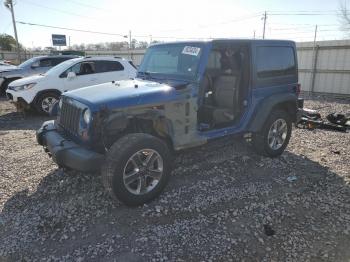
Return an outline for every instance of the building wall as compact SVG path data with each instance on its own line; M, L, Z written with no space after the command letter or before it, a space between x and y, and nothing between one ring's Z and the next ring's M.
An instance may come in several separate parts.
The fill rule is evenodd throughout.
M315 48L313 42L299 43L297 45L297 50L299 69L299 80L302 86L302 91L307 92L322 93L326 93L338 95L350 95L350 40L343 40L339 41L328 41L316 42Z

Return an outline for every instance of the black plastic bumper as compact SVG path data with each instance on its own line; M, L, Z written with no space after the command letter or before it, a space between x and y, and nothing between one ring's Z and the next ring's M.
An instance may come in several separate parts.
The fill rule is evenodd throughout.
M93 172L100 171L101 166L104 161L104 155L95 152L84 148L73 142L62 137L57 131L54 124L54 120L44 122L41 128L36 133L37 142L44 147L45 151L51 156L56 164L61 167L65 167L84 172Z

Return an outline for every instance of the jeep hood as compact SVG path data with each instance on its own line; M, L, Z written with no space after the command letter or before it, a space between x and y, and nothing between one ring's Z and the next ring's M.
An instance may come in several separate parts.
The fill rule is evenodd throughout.
M78 89L76 90L65 93L64 95L72 98L89 106L93 110L97 110L102 107L106 107L110 109L131 106L136 106L146 104L164 103L175 99L176 91L174 83L170 85L156 82L138 79L133 80L126 80L111 82ZM183 82L176 82L176 85L187 84Z

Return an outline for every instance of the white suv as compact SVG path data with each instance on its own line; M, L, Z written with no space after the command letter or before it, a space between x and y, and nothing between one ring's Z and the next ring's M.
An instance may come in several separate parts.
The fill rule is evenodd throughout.
M128 79L136 76L137 69L132 62L122 58L116 57L82 57L68 60L52 68L44 74L28 77L14 81L10 83L6 92L8 99L12 100L20 110L27 109L31 107L41 113L48 114L53 106L58 100L61 93L75 89L88 86L95 85L111 81Z

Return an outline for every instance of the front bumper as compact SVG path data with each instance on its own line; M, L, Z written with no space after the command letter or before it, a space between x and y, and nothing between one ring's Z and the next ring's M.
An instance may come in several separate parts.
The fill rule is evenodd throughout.
M22 111L28 109L30 109L31 106L21 97L13 96L12 93L6 92L6 96L8 100L14 104L15 104L16 107L18 111Z
M99 171L104 161L104 155L95 152L84 148L81 146L65 138L58 133L54 124L54 120L44 122L40 129L36 133L37 142L44 147L45 151L51 156L56 164L61 167L65 167L84 172L94 172Z
M6 94L9 99L14 102L23 101L27 103L28 105L32 103L34 100L36 93L37 92L32 92L32 90L31 89L22 91L15 91L8 88L6 91Z

